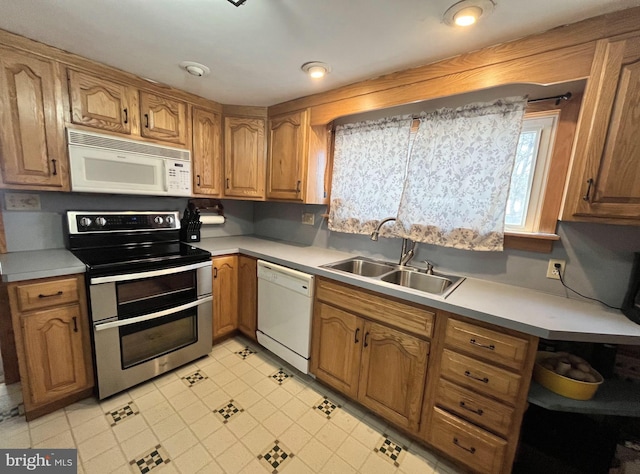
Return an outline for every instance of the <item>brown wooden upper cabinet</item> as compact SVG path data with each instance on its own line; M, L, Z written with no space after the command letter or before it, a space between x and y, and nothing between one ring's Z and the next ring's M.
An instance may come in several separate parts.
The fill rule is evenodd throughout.
M187 104L180 100L137 89L124 83L104 79L87 73L69 69L67 73L68 79L72 123L90 127L105 131L146 138L183 146L187 145L188 124L187 117Z
M144 137L184 145L187 143L187 107L185 102L145 91L140 91L141 129L141 136Z
M71 105L71 122L117 133L132 134L132 121L137 119L137 102L134 88L125 85L99 78L89 74L69 69L68 73L69 89Z
M563 218L569 220L593 220L623 224L640 224L640 116L640 35L616 40L608 39L598 42L591 72L584 95L574 154L574 163L570 178Z
M265 120L261 118L254 118L226 116L225 121L224 150L225 159L224 160L225 176L224 195L229 197L253 199L265 199L265 154L264 150L265 132Z
M68 190L69 186L67 172L67 155L64 144L64 108L62 96L62 86L61 69L56 62L9 49L0 48L0 133L0 152L2 171L0 186L33 189Z
M303 190L306 184L306 178L305 174L307 158L307 146L308 112L305 110L269 119L269 145L267 171L267 198L300 201L304 200Z
M323 126L310 127L309 108L287 114L271 117L269 121L269 129L267 175L267 199L295 201L316 204L326 204L328 200L328 189L327 158L329 146L327 128Z
M193 107L192 111L193 149L192 159L194 172L193 181L193 195L221 196L222 188L222 121L219 113L197 107Z

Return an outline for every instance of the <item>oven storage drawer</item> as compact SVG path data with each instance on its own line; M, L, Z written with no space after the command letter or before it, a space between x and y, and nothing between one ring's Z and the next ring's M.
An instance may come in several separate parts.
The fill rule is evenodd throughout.
M428 429L430 442L438 449L480 472L488 474L497 474L501 471L507 445L506 441L437 408L434 408L432 422Z

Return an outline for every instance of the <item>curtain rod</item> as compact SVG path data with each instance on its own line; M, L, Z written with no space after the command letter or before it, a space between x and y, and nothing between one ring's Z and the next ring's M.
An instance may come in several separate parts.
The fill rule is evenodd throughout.
M572 96L572 92L567 92L567 93L555 96L548 97L528 100L527 103L533 103L545 101L556 100L555 105L559 105L562 100L570 100Z

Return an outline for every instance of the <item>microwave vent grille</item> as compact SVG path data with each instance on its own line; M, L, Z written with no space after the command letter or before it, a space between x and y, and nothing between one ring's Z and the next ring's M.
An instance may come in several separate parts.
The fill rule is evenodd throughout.
M143 143L135 141L80 131L74 130L68 130L68 140L69 146L75 145L92 147L117 151L133 153L189 161L190 159L190 152L186 150Z

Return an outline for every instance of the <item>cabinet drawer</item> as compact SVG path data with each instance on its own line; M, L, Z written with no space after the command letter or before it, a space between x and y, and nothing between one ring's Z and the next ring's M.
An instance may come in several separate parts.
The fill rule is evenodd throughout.
M483 396L440 378L438 385L436 396L436 405L442 407L466 420L479 425L491 431L506 437L512 424L513 409L500 403Z
M316 298L327 303L361 315L373 320L381 322L426 337L432 337L435 313L426 308L409 305L390 298L363 291L347 285L322 279L317 279L316 290Z
M20 313L21 312L71 303L79 300L78 285L78 280L75 278L62 279L33 283L15 284L15 289Z
M521 368L525 361L530 341L454 319L449 319L447 323L446 335L447 343L453 345L456 349L495 361L515 369Z
M435 407L429 432L431 443L436 447L452 457L469 466L478 472L490 474L501 472L504 459L507 442L456 417Z
M441 375L445 378L482 393L490 395L509 402L513 403L517 397L519 391L521 380L521 376L476 360L449 350L445 349L443 353L441 365Z

